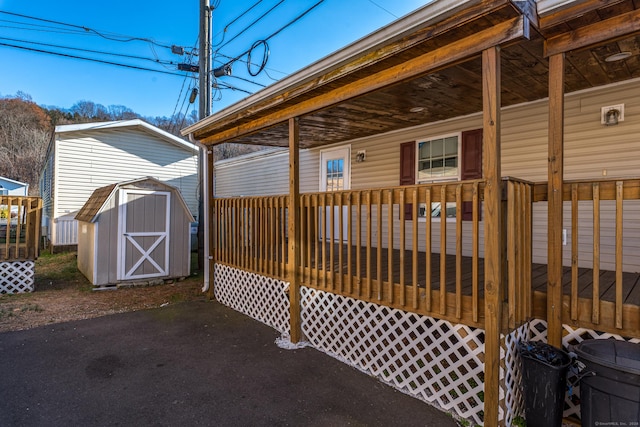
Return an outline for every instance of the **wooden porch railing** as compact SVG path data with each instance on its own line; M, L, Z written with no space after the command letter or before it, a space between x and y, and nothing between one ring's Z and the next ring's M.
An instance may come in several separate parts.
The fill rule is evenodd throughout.
M484 182L477 180L376 189L304 194L300 196L300 265L296 268L303 285L359 299L479 327L484 325L483 282L484 269L481 216ZM286 280L288 196L259 197L216 199L214 203L215 221L214 255L217 262ZM503 296L509 310L504 328L513 328L524 322L531 315L531 218L532 184L507 178L504 182L504 227L507 238L504 243L505 287ZM431 217L431 210L456 214ZM463 210L471 214L463 220Z
M273 277L284 279L286 274L287 258L287 224L288 196L267 196L218 199L214 199L214 217L213 226L214 242L213 253L216 261L246 270Z
M28 197L0 195L0 261L33 260L38 257L42 208L42 200L37 197Z
M640 259L637 250L637 244L632 243L624 250L624 227L633 224L634 219L623 221L624 202L635 203L635 215L640 211L640 177L631 179L610 179L594 181L566 181L563 186L563 200L565 204L565 212L570 211L570 224L565 223L564 228L570 230L571 248L570 290L564 292L563 323L599 330L622 333L628 336L640 336L640 284L637 276ZM615 275L613 289L603 289L600 282L610 274L603 271L602 266L605 262L602 247L608 247L609 258L613 258L613 267L609 261L607 270L612 270ZM536 184L534 202L548 201L546 183ZM591 268L590 286L582 286L583 278L584 264ZM584 250L584 242L591 236L591 251ZM612 294L613 298L602 299L605 294ZM626 272L624 266L625 262L631 265ZM605 237L602 233L603 229L610 231ZM628 231L637 234L632 225ZM588 287L592 288L589 294L584 293ZM627 283L630 279L634 283ZM631 300L631 304L624 303Z

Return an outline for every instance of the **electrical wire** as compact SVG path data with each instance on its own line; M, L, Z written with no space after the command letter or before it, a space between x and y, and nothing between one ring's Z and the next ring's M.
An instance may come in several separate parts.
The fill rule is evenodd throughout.
M395 18L398 19L399 17L385 8L383 7L379 4L372 0L367 0L371 3Z
M160 70L131 65L96 59L78 56L56 52L48 51L5 43L0 43L0 46L15 48L35 52L49 54L68 58L85 60L99 63L117 66L145 71L150 71L165 74L177 76L185 76L183 74Z
M144 57L133 55L122 54L86 49L52 44L25 40L16 39L10 38L0 37L0 40L10 41L15 42L22 43L26 43L43 46L59 48L70 50L92 53L115 56L133 59L137 59L149 61L160 64L174 65L177 63L172 61Z
M250 95L254 93L247 90L239 88L228 83L224 82L220 82L216 79L215 85L220 89L229 89L235 91L240 91Z
M295 18L277 30L267 37L256 42L251 47L251 48L230 60L226 64L231 64L240 58L246 55L250 56L251 51L260 44L264 44L268 47L267 41L276 36L289 27L297 22L317 7L324 2L324 0L320 0L307 9ZM251 75L255 77L265 68L268 57L268 50L265 50L265 54L263 57L263 63L261 64L258 73L253 74L250 68L251 64L250 61L247 61L247 67ZM280 4L285 0L282 0L263 15L264 16ZM248 29L253 23L241 32L237 34L234 38L238 36ZM224 44L228 44L231 40ZM224 46L223 44L218 50ZM262 18L261 16L258 20Z
M258 75L265 67L269 58L270 52L268 44L266 40L260 40L255 42L249 50L247 56L247 70L250 75L254 77ZM251 55L254 50L260 45L264 46L264 49L262 61L257 71L253 72L251 68L252 61L251 60Z
M272 80L274 81L278 81L278 79L271 76L268 71L270 71L278 73L283 75L284 76L288 74L288 73L278 70L276 70L272 68L265 67L263 70L268 77ZM242 59L243 58L234 58L230 56L220 53L216 54L229 60L234 60L234 61L243 63L248 66L249 65L247 61ZM222 61L218 60L215 58L212 59L216 61L222 65L223 65L229 62L230 61Z
M178 98L172 114L172 120L178 110L178 105L186 84L188 80L188 79L185 75L185 77L182 84ZM188 93L190 91L188 90L184 93Z
M241 31L229 40L223 44L217 47L217 48L216 52L233 41L234 40L249 29L254 25L261 20L284 2L284 0L280 0L278 3L273 6L259 17L252 22ZM245 52L244 54L239 56L242 56L247 53Z
M247 82L261 87L263 88L267 86L258 82L252 81L252 80L237 76L233 75L227 77L233 78Z
M212 48L216 48L217 47L222 43L224 42L228 28L262 2L262 0L259 0L251 6L235 18L225 26L223 30L216 33L214 37L217 37L221 32L223 35L222 40L218 43L217 44L212 46Z
M171 49L171 46L159 43L152 39L123 35L116 35L118 34L109 35L89 27L66 23L59 21L52 20L26 15L0 10L0 13L18 17L40 21L83 30L97 35L108 40L120 42L142 41L154 45L165 48Z
M299 15L294 19L264 39L266 42L277 35L285 29L297 22L322 3L325 1L323 0L319 0L319 1Z

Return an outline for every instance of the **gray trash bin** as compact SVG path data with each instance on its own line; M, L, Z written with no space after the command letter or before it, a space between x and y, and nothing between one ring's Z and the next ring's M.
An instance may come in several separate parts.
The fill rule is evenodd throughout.
M602 340L593 339L584 341L573 348L579 361L586 365L581 372L580 388L581 420L583 426L610 425L616 425L637 426L640 419L640 344L610 339Z

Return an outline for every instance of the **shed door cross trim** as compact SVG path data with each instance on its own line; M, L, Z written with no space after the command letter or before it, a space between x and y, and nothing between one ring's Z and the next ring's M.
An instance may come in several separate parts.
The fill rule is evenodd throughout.
M119 257L118 280L130 280L166 276L169 270L169 237L170 215L170 192L128 189L121 189L119 200L119 212L120 216L118 245Z
M165 269L158 264L152 257L151 255L156 248L166 239L168 233L125 233L123 235L129 243L131 243L139 252L143 256L124 274L125 278L131 278L135 276L134 272L143 262L147 261L155 267L160 274L165 275L166 273ZM157 238L149 248L145 250L135 239L135 238L140 236L147 237L156 236Z

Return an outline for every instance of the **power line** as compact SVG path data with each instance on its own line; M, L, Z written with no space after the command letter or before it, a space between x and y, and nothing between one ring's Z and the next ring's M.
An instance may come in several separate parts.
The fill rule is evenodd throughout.
M35 52L48 54L70 58L74 59L78 59L90 61L105 64L117 66L144 71L150 71L165 74L183 77L185 75L183 74L160 70L131 65L96 59L78 56L56 52L48 51L5 43L0 43L0 46L10 47Z
M221 53L217 53L217 55L227 59L239 62L241 62L248 65L248 62L240 57L239 58L235 58ZM287 75L288 73L278 70L271 68L265 67L265 70L268 70L279 73L283 75ZM222 61L218 60L218 64L219 63L223 65L231 61ZM216 61L215 57L213 61ZM278 80L273 78L272 78L274 80Z
M291 21L264 39L266 41L274 37L282 31L297 22L322 3L325 1L323 0L319 0L318 2L306 10Z
M273 6L259 17L252 22L242 30L229 40L225 43L217 47L216 52L214 53L216 53L223 47L227 45L238 37L249 29L254 25L261 20L284 2L284 0L280 0L278 3Z
M262 2L262 0L258 0L258 1L248 8L243 12L226 25L223 30L218 32L215 36L217 36L221 33L223 34L223 38L222 39L219 43L212 47L216 47L223 43L226 36L226 35L228 28Z
M379 4L372 0L367 0L371 3L395 18L398 19L399 17L385 8Z
M256 45L261 42L265 42L274 37L289 27L297 22L317 7L324 2L324 0L320 0L312 6L307 9L299 15L284 25L267 37L253 44L251 48L233 58L226 63L232 63L244 56L249 54ZM264 61L261 67L261 71L264 67L266 65L266 61ZM281 0L274 8L281 4L285 0ZM270 12L273 8L266 12L265 15ZM247 27L243 32L247 30L250 27ZM249 68L251 64L247 62ZM226 46L231 40L225 44ZM218 50L224 46L223 44ZM237 34L236 37L242 33ZM258 21L256 20L254 23ZM254 74L250 72L250 74ZM258 72L256 75L260 73Z
M229 77L244 81L261 87L263 88L267 86L265 85L260 83L252 80L237 76L233 75L229 76Z
M137 59L149 61L160 64L175 65L176 63L172 61L143 57L140 56L123 54L108 52L86 49L60 45L24 40L1 37L0 36L0 40L13 41L13 42L26 43L44 46L52 47L85 52L122 57L133 59Z
M154 39L122 35L112 34L108 35L92 28L79 25L66 23L59 21L52 20L26 15L0 10L0 13L18 17L40 21L83 30L97 35L108 40L121 42L142 41L161 47L171 49L171 46L162 44L157 42Z

